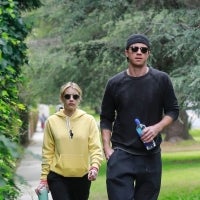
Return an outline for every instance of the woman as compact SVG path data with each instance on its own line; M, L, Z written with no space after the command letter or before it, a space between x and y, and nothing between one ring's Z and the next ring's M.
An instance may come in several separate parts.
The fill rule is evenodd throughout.
M42 165L41 180L39 185L35 191L39 194L40 188L46 187L50 189L53 200L88 200L91 182L97 178L99 168L103 159L98 126L94 118L82 110L78 109L78 106L82 98L82 92L80 88L76 83L69 82L61 87L60 94L60 99L65 107L54 114L47 119L44 131L44 137L42 151Z

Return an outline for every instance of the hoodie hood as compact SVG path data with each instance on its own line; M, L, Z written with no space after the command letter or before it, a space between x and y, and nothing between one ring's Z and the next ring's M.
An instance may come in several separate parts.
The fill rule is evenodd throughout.
M86 114L86 112L80 109L76 109L76 110L70 118L72 120L80 117ZM64 109L62 109L60 110L54 114L60 117L67 118L65 117L69 117L64 113Z
M71 117L67 116L64 112L64 109L62 109L56 113L54 114L59 117L60 117L65 120L66 120L66 123L69 134L72 140L74 134L73 133L72 127L71 124L73 121L77 121L77 119L82 117L82 116L86 115L86 112L82 110L78 109L77 108Z

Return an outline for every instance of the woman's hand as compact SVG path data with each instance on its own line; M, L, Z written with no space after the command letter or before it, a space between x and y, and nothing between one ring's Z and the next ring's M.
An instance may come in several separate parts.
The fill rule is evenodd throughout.
M39 195L41 190L45 188L48 190L49 193L49 189L48 185L47 180L41 180L38 186L35 190L36 194Z
M96 180L96 179L98 175L98 168L94 167L91 167L88 173L88 180L92 181Z

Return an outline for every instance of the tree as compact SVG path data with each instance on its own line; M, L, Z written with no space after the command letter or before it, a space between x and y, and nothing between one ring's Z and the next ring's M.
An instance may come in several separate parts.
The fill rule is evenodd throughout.
M200 19L198 7L199 3L193 0L193 4L190 6L186 0L179 1L173 0L162 1L158 0L151 1L147 0L140 1L136 0L116 1L94 1L89 0L63 1L57 4L52 0L48 2L48 11L45 6L38 10L34 18L39 17L43 20L36 20L34 35L29 36L30 58L30 71L26 72L31 81L29 87L35 95L42 98L37 101L55 104L58 96L57 92L62 84L67 81L73 81L77 82L82 86L84 94L84 103L88 104L98 111L104 88L109 77L118 72L126 68L126 59L124 55L124 48L126 39L130 34L139 32L147 34L152 42L151 65L172 75L175 85L182 111L186 110L189 107L182 107L192 101L197 107L199 104L198 91L194 87L195 96L187 95L182 98L182 90L179 90L180 82L180 74L186 67L197 66L193 69L198 71L199 65L199 21ZM192 84L193 79L199 80L194 70L193 78L186 74L182 77L188 80L187 84ZM188 136L188 125L186 131ZM30 15L26 18L30 20ZM191 56L191 52L196 52ZM196 84L200 83L196 81Z

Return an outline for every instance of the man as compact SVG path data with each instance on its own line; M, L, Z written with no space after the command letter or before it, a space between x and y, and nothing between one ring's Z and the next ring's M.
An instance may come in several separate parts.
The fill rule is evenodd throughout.
M160 134L164 128L177 119L179 112L178 104L171 81L167 74L152 68L147 65L147 60L150 54L150 44L148 39L145 35L139 34L134 34L128 38L125 51L128 63L128 68L110 79L107 83L102 103L100 122L104 152L107 160L107 191L109 200L157 200L160 191L162 167L161 158L161 152L160 145L162 140ZM141 138L137 134L134 118L138 118L142 123L146 125ZM147 150L144 144L152 141L153 139L157 145L151 150Z

